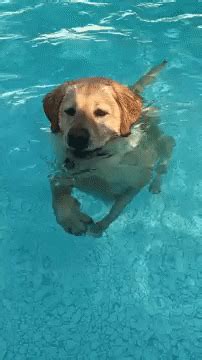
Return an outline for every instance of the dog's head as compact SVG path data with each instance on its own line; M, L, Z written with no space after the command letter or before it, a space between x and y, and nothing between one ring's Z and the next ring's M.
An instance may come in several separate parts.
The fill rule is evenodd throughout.
M66 147L77 151L92 151L105 145L111 138L119 136L126 136L130 134L131 126L139 119L142 108L142 102L141 98L126 87L114 81L103 78L89 78L65 83L57 88L52 92L46 95L43 103L45 112L51 123L51 128L53 132L61 132L64 139L64 143Z

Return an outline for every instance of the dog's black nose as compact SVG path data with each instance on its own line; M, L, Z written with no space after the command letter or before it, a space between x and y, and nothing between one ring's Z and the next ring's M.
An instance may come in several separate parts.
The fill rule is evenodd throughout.
M84 128L71 128L68 134L68 138L67 139L68 145L76 150L83 150L87 148L88 147L90 135L88 130Z

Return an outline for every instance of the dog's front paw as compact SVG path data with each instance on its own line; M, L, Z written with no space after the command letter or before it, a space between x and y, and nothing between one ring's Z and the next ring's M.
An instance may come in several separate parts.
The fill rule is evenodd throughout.
M89 225L93 223L93 221L91 217L86 214L85 214L80 211L80 206L77 200L71 199L68 204L57 204L57 207L54 207L54 209L57 221L64 230L69 233L76 235L81 235L86 233Z
M151 183L149 187L149 191L154 194L159 194L161 191L161 185L160 178L158 177L156 177Z
M80 213L76 215L76 219L75 217L74 220L70 229L70 233L74 234L75 235L81 235L87 233L88 228L93 224L93 221L91 217L81 212Z
M102 236L104 231L107 229L108 225L104 220L102 220L95 223L96 222L94 222L89 225L87 233L90 235L94 236L95 237L100 237Z
M88 229L89 225L91 225L93 221L88 215L81 213L74 213L70 215L72 216L67 217L63 217L63 219L57 222L63 227L63 229L67 232L78 236L86 233Z

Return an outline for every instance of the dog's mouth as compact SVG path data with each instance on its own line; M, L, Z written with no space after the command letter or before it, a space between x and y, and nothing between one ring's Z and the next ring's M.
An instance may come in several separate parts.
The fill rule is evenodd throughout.
M87 149L82 149L70 148L70 147L67 149L73 157L78 158L86 159L88 158L101 157L109 157L111 156L113 151L112 150L110 145L115 144L113 143L117 141L117 139L121 139L117 136L113 136L115 137L109 139L109 140L102 145L92 149L86 148Z
M102 148L97 148L93 150L71 150L72 155L78 158L90 158L98 156L106 156L107 154L107 152Z
M108 158L112 156L112 154L108 152L101 148L98 148L94 150L79 151L77 150L70 150L70 152L71 156L66 158L64 162L65 169L66 168L70 170L75 168L75 163L74 159L77 160L74 158L81 159L90 159L98 157L101 158Z

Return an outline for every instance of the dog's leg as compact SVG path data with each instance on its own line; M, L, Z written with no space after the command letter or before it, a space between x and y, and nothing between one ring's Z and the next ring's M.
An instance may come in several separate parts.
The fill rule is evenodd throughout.
M161 190L161 176L165 174L166 174L168 165L171 158L172 152L175 145L175 143L174 139L170 136L168 136L162 135L158 141L158 146L159 160L155 169L155 175L149 187L149 191L155 194L159 193Z
M80 211L80 205L78 201L71 194L73 186L72 181L62 177L53 177L50 181L52 196L52 204L53 208L56 218L57 222L62 226L65 231L76 235L80 235L87 232L88 225L94 222L89 216L85 214Z
M162 175L166 174L169 163L172 155L173 149L175 145L175 141L173 137L164 135L160 128L157 124L160 122L159 115L157 109L149 107L145 109L143 114L144 118L144 122L145 126L148 126L148 136L150 141L154 142L157 153L157 164L154 169L154 176L151 183L150 182L149 191L155 194L159 193L161 190L161 179Z
M89 233L92 235L96 236L101 236L102 234L115 219L120 215L123 210L130 202L133 198L139 191L140 189L138 190L134 189L130 189L124 193L117 198L114 203L109 213L100 221L91 225L89 228Z
M143 92L144 88L155 80L157 76L160 72L165 66L167 63L167 61L165 59L163 62L158 65L154 67L137 81L134 85L128 87L134 92L136 93L140 93Z

